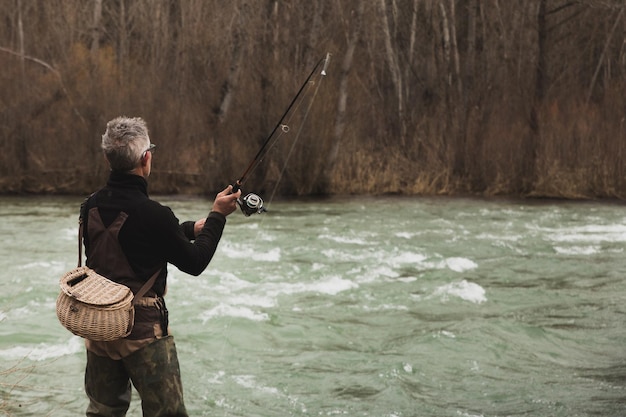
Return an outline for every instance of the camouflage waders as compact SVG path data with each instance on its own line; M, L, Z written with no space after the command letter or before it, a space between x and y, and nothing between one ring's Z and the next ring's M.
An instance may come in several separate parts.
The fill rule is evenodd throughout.
M87 354L87 362L85 374L85 390L90 402L86 413L87 417L124 417L130 405L132 389L131 382L141 397L143 417L188 417L184 404L179 365L173 336L168 336L168 319L164 299L153 295L140 298L135 306L134 326L130 335L123 339L107 342L86 340ZM124 254L118 240L118 234L128 216L122 211L109 227L105 227L97 209L95 207L89 210L88 236L93 240L87 257L92 266L110 279L128 286L136 293L143 284L135 275Z
M87 351L88 358L85 376L85 389L90 401L86 416L91 417L121 417L125 416L130 404L131 396L131 381L141 397L143 417L188 417L183 400L183 392L175 344L172 336L167 336L148 345L120 360L99 356L92 352Z

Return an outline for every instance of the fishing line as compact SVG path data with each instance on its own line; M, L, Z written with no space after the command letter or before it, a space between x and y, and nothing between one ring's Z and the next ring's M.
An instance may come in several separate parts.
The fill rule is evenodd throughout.
M304 126L320 88L321 82L318 82L314 92L300 124L296 135L287 154L286 158L275 185L270 195L269 202L271 204L278 189L278 186L286 170L288 162L292 154L299 139ZM320 74L325 77L328 62L328 58ZM289 130L287 125L287 132Z
M233 192L237 192L260 163L268 152L278 141L283 135L290 132L290 121L305 100L300 98L306 96L312 85L316 85L315 91L310 101L295 138L292 143L292 147L285 162L285 166L292 152L294 143L297 142L300 135L303 130L303 126L319 90L322 78L326 76L326 72L330 59L330 53L328 53L318 61L294 97L284 113L277 123L243 173L233 185ZM261 213L266 211L262 198L255 193L249 193L244 197L236 200L245 216L249 216L255 213ZM285 170L283 166L272 195L274 194ZM318 71L320 66L322 66L319 76L319 82L315 82L313 77Z
M318 61L294 97L284 113L272 131L267 137L261 147L244 172L233 185L233 192L237 192L260 163L271 148L273 148L281 137L291 132L291 121L302 105L306 100L299 98L304 97L314 83L315 89L309 100L288 153L270 197L269 203L272 201L286 169L288 162L303 131L304 125L319 91L321 79L326 76L331 53L327 53L323 58ZM251 193L241 199L236 200L245 216L265 211L262 200L258 195ZM234 316L231 313L223 327L221 348L218 357L224 358L228 334L231 328ZM223 401L224 415L226 415L228 407L227 397L223 396L219 401ZM314 76L323 62L322 68L319 74L319 81L314 82ZM251 242L259 242L259 234ZM228 373L224 363L224 376ZM218 370L217 378L221 377ZM262 218L260 224L266 219Z

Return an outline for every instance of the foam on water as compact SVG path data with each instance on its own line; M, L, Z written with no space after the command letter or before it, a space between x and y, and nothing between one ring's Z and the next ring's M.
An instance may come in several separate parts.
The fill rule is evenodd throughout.
M335 295L341 292L356 288L358 288L358 284L350 280L342 278L339 274L323 276L316 280L307 282L265 282L258 284L252 284L255 288L250 291L255 295L264 294L272 297L276 297L280 295L291 295L310 292L331 295Z
M481 414L472 414L465 412L461 411L457 411L457 415L463 417L485 417Z
M324 255L333 261L353 262L358 264L366 261L370 264L374 258L379 265L386 265L392 268L400 268L409 265L419 270L434 269L448 269L460 273L475 269L479 266L470 259L462 257L453 257L436 260L437 256L429 258L426 254L406 251L402 251L398 253L390 253L381 251L371 252L369 251L361 252L341 250L334 248L321 251ZM396 271L391 270L380 267L374 269L368 270L367 275L375 278L378 276L395 277L399 275Z
M61 230L60 231L59 236L61 239L68 240L75 240L77 239L78 231L78 227L74 227L72 228L65 228Z
M384 304L376 307L372 307L365 305L362 307L364 311L372 312L381 311L408 311L409 309L408 307L403 305L398 305Z
M333 248L330 249L325 249L321 251L323 255L333 261L345 261L358 262L364 259L364 255L360 252L355 253Z
M463 280L461 281L439 286L433 293L434 296L440 296L444 301L448 300L450 296L458 297L464 300L479 304L487 301L485 294L485 290L478 284Z
M31 300L24 304L18 304L17 306L7 305L2 307L8 307L8 311L4 313L4 318L17 321L35 316L39 316L42 312L50 312L53 316L56 306L56 299L46 299L42 301ZM22 294L33 292L34 288L29 286L22 289Z
M325 268L327 266L321 263L319 263L315 262L311 264L311 271L319 271Z
M235 291L239 291L248 288L253 287L255 284L240 278L236 275L230 272L221 270L213 269L209 269L204 274L217 277L219 278L219 282L212 284L212 291L222 293L230 293Z
M374 268L368 269L367 271L359 273L357 278L358 282L363 283L369 283L378 281L381 278L397 278L401 275L392 268L384 265L381 265Z
M42 361L56 358L81 352L84 348L84 343L82 339L76 336L73 336L64 343L55 344L43 343L35 345L20 345L5 349L0 351L0 357L10 361L17 361L26 358L32 361Z
M427 258L427 256L420 253L408 252L402 252L390 258L390 263L397 265L400 264L410 264L419 265L423 263Z
M368 245L369 243L368 241L361 238L353 237L341 236L322 234L318 238L332 241L337 243L348 244L364 245Z
M456 272L463 272L477 268L478 265L474 262L470 260L465 258L456 257L446 258L445 263L448 268Z
M57 261L33 261L35 262L30 262L17 266L17 269L21 270L30 269L38 269L38 268L47 270L51 270L55 272L59 272L63 271L67 268L67 264L65 262Z
M567 228L546 229L548 232L547 237L556 242L566 242L575 243L582 242L591 243L614 242L626 242L626 225L615 224L609 225L589 225Z
M202 320L203 324L212 319L218 317L231 317L247 319L253 321L265 321L269 319L269 316L265 313L256 312L247 307L230 305L221 303L211 309L201 312L199 316L200 320Z
M218 298L218 305L201 313L200 318L205 322L213 318L229 316L257 321L266 321L268 316L258 308L268 309L276 306L280 297L308 293L313 293L333 296L345 291L357 289L363 285L375 284L383 279L391 283L410 283L419 280L416 276L401 275L398 269L408 266L419 270L436 269L448 269L460 273L477 268L477 264L470 259L459 257L444 258L440 260L429 260L427 256L421 253L402 251L390 255L383 251L372 252L368 250L363 252L335 248L326 250L327 255L351 259L357 266L341 274L324 274L312 281L297 281L300 270L298 266L291 272L283 270L264 277L259 282L247 281L229 272L213 269L205 273L219 278L219 282L210 284L211 290L205 293ZM484 290L480 293L480 287L464 281L439 290L438 296L447 291L447 296L454 296L473 302L484 302ZM381 310L404 310L407 306L387 304L370 308ZM367 260L371 266L373 256L379 258L380 262L375 267L364 268L361 260ZM328 266L324 264L318 263L311 266L313 271L324 271Z
M281 393L277 388L263 385L257 382L255 375L236 375L232 378L237 384L245 388L254 390L259 391L266 394L277 395Z
M496 242L501 241L516 242L522 239L522 235L509 233L507 234L503 234L487 233L483 232L476 236L478 239Z
M423 269L432 269L439 270L448 269L460 273L468 271L477 268L478 266L475 262L469 259L460 257L451 257L438 260L426 260L419 265Z
M572 246L570 247L554 246L554 249L557 253L565 255L592 255L600 252L602 247L595 245L589 246Z
M305 283L288 283L277 287L268 292L275 295L284 294L288 295L291 294L307 292L312 292L330 295L335 295L341 292L356 288L358 288L358 284L349 280L345 279L337 275L330 275L316 281Z
M281 258L281 251L280 247L274 247L266 251L259 250L259 246L253 246L246 244L235 243L231 241L224 240L224 241L220 243L219 249L226 257L234 259L242 259L269 262L279 262Z
M444 337L454 339L456 338L456 335L453 333L449 331L443 330L441 330L434 335L434 337Z
M326 294L332 296L347 290L358 288L359 284L337 275L330 275L311 282L272 282L250 283L230 276L221 281L219 285L215 286L212 293L219 297L220 302L216 307L202 312L199 317L204 322L217 317L232 317L243 318L255 321L264 321L270 319L267 314L254 311L254 308L270 308L276 306L280 296L308 293Z

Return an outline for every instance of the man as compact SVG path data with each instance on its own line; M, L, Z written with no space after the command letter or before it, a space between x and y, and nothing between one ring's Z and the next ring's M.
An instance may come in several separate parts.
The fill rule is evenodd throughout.
M184 404L179 367L174 341L168 330L168 314L163 297L166 293L167 263L171 263L184 272L197 276L206 268L215 252L228 216L235 210L240 191L232 194L232 185L218 194L206 219L185 222L181 224L170 209L150 199L147 192L147 179L150 174L155 146L150 141L146 124L141 118L119 117L108 122L101 145L111 170L106 186L89 197L80 207L87 266L110 279L128 286L135 294L152 279L154 283L135 306L135 322L131 333L125 338L109 342L86 340L87 358L85 377L85 388L89 401L87 416L124 416L129 408L132 382L141 397L143 416L187 416Z

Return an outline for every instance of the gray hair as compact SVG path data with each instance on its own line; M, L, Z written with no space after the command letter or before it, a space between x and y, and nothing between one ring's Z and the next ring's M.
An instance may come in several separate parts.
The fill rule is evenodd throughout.
M138 117L132 118L122 116L109 121L107 124L106 132L102 135L101 147L109 163L112 170L125 172L133 170L139 164L144 152L148 149L150 142L147 126L144 120Z

